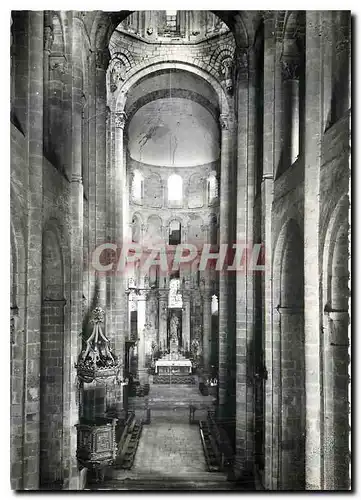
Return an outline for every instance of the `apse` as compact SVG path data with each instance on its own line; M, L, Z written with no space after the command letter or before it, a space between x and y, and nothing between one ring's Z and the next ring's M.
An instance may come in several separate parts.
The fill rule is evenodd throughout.
M190 167L210 163L218 160L220 152L219 142L220 144L219 127L211 114L205 107L189 99L172 97L159 99L148 103L139 109L134 115L130 122L128 132L129 139L128 146L130 155L133 160L151 165L181 167Z

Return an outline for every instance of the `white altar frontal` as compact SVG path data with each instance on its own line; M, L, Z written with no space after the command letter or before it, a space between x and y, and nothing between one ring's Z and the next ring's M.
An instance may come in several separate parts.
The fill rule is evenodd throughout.
M192 365L191 361L180 354L176 353L167 354L160 359L155 362L155 374L184 374L186 373L191 374L192 370Z

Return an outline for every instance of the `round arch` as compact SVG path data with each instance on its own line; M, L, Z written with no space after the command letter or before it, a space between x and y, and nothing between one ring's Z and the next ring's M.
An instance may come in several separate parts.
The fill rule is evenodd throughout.
M120 89L115 102L111 103L115 108L113 111L119 112L124 111L128 92L139 81L146 76L148 76L154 72L167 70L168 69L178 69L196 75L206 81L214 90L217 96L221 113L227 114L229 111L228 99L220 83L214 77L204 70L186 62L176 61L166 61L164 57L159 57L158 60L153 60L152 64L145 62L137 66L130 72L126 81Z
M329 277L332 273L332 264L334 248L335 246L337 233L343 222L347 220L348 216L349 203L348 196L344 195L339 201L330 216L326 231L323 252L323 281L322 285L323 299L323 306L326 306L327 303L331 301L331 285Z
M266 417L266 425L271 425L273 429L272 454L278 454L277 484L273 486L277 489L303 489L304 481L304 431L305 427L304 356L303 297L304 286L303 281L304 268L303 261L303 240L300 227L296 220L292 218L286 220L281 227L275 246L272 265L272 309L273 313L272 322L272 345L271 360L267 365L272 373L272 389L276 391L270 404L266 401L266 408L270 408L270 413Z
M344 195L334 208L328 220L323 251L322 303L324 311L323 317L322 340L324 413L323 417L324 425L324 461L323 474L324 488L328 490L349 490L349 451L348 430L349 426L348 417L349 413L348 402L348 356L349 346L348 281L348 233L349 223L348 219L349 201L348 196Z

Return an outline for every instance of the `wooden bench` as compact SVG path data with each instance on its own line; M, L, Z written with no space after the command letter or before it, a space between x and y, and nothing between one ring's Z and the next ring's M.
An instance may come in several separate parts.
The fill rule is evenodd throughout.
M209 430L207 421L200 421L199 424L201 439L204 452L206 460L208 467L211 472L220 470L219 466L221 459L218 448L212 435ZM209 442L210 446L210 450L208 449L207 442Z
M232 464L234 455L233 450L229 442L228 436L225 430L217 424L213 415L212 412L208 412L207 419L208 427L211 434L214 440L215 445L217 449L217 459L219 456L220 464L222 469L226 468Z
M131 434L133 427L134 429L135 421L135 416L134 412L130 412L126 421L117 447L118 449L116 460L116 465L120 466L123 452L126 448L125 443L126 443L127 435L130 433Z

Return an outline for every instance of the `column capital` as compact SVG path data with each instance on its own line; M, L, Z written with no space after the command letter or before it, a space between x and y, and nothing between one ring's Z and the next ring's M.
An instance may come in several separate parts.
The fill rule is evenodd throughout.
M247 48L239 47L236 51L235 55L235 59L236 65L238 71L246 71L248 70L249 62L249 49Z
M158 295L160 300L165 301L163 300L168 300L168 291L158 291Z
M221 61L219 73L220 73L221 80L227 92L230 96L233 92L233 87L234 65L234 61L233 57L229 56L227 56Z
M115 112L114 115L114 119L115 127L118 128L124 129L125 124L127 117L126 113L123 111L119 111L121 112Z
M108 48L100 49L97 48L95 51L95 64L97 69L101 69L105 71L106 71L108 67L110 59L110 54Z
M44 29L44 51L46 51L50 53L51 51L54 38L54 35L52 26L45 26Z
M150 290L146 290L142 289L143 290L139 290L139 293L138 298L141 297L147 300L150 294Z
M295 80L299 80L300 74L300 61L296 60L285 58L284 57L281 61L281 68L282 78L284 81Z
M65 56L66 55L62 55L56 54L58 55L50 55L49 58L49 66L51 71L57 72L60 74L60 78L67 70L67 60Z
M263 11L262 12L263 18L265 22L271 22L275 23L277 12L278 11L270 10L265 10Z
M220 125L223 131L224 130L228 130L232 127L234 120L233 122L233 117L231 113L221 113L219 116Z
M74 11L74 15L73 18L76 19L77 19L83 22L85 17L86 17L87 13L87 11Z
M81 174L73 173L72 172L71 181L73 183L77 183L82 184L82 178Z
M201 295L204 302L209 302L209 304L212 300L212 298L213 294L211 289L207 288L206 287L203 291L202 289Z
M85 117L85 113L88 99L88 96L83 91L81 98L82 115L83 119Z

